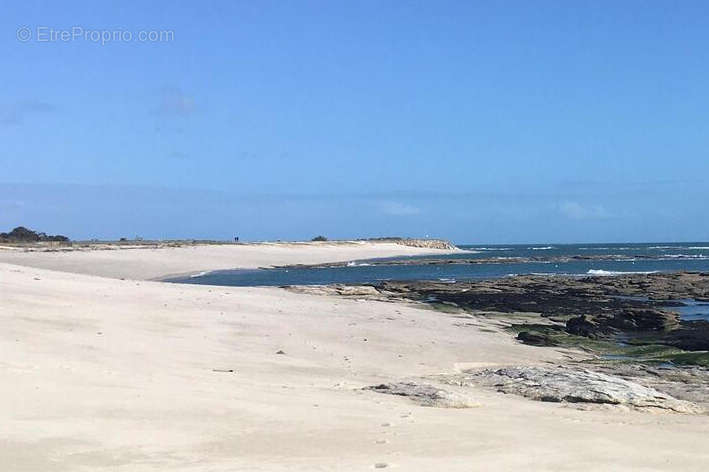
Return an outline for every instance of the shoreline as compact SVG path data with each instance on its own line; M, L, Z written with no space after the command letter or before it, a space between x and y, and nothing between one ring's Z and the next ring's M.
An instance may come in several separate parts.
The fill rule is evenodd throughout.
M236 468L276 470L370 470L376 467L403 470L426 470L442 466L451 471L489 468L492 463L505 470L664 469L670 457L674 468L703 471L709 455L699 443L709 432L709 416L693 414L690 406L621 381L610 383L618 393L630 388L636 399L628 405L536 402L513 390L504 396L480 381L479 373L488 370L496 375L560 375L562 367L585 355L562 347L532 347L515 341L495 317L470 317L389 301L368 300L362 294L349 297L304 294L273 287L233 287L167 283L147 280L146 276L164 269L239 263L255 266L282 262L367 259L372 255L423 251L386 244L363 247L264 246L238 251L216 247L61 253L26 253L10 262L0 250L0 345L4 346L0 382L13 387L0 390L0 419L5 425L0 461L20 471L113 468L129 470L232 470ZM582 380L607 385L606 374L596 373ZM120 281L120 273L135 276Z
M524 344L541 348L569 349L570 358L559 366L571 372L578 368L634 380L643 386L655 388L677 399L700 404L698 411L709 410L709 321L695 315L685 318L681 315L682 307L709 306L709 274L685 272L647 275L622 275L614 277L520 276L509 278L447 283L436 281L389 281L359 284L306 285L286 287L293 292L410 304L465 319L493 321L512 339Z
M275 242L251 244L244 243L204 244L192 244L176 245L171 242L154 245L152 242L140 247L109 243L58 251L41 247L26 251L22 249L0 250L0 262L61 271L94 275L111 278L143 280L160 280L164 278L220 270L255 269L283 264L295 264L306 263L313 264L388 257L458 253L458 248L442 249L409 245L404 242L428 240L408 240L394 242L387 240L379 241Z

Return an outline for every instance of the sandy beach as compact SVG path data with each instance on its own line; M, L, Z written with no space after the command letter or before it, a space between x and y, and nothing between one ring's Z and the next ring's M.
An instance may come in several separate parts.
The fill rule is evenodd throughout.
M0 249L0 261L39 268L107 277L145 280L165 278L169 276L195 274L208 271L240 268L251 269L281 265L313 264L375 258L429 254L444 254L448 251L415 247L387 242L342 241L336 242L267 243L247 244L185 244L173 246L167 244L133 245L97 244L82 248L48 247L41 250L30 250L20 247L6 247L4 251Z
M110 471L361 470L623 470L705 470L709 455L703 444L709 432L709 416L645 412L610 406L582 410L563 403L538 402L481 388L468 388L469 408L422 407L408 399L361 389L367 386L488 366L551 365L573 354L564 350L521 345L490 320L474 319L463 325L459 316L402 304L297 293L278 288L244 288L171 284L154 280L170 275L221 269L332 262L388 256L425 254L437 251L394 244L361 242L341 244L205 245L175 248L34 252L0 249L0 364L1 466L6 471Z

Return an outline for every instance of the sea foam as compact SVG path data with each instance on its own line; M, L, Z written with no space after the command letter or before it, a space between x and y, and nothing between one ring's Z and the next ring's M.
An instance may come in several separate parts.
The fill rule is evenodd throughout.
M659 271L610 271L598 269L590 269L587 273L588 275L601 276L615 276L619 275L640 274L647 274L656 273Z

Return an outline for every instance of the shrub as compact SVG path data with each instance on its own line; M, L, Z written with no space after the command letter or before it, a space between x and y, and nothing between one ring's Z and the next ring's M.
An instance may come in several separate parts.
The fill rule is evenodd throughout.
M6 241L25 242L53 241L64 242L69 241L68 237L61 235L47 235L46 233L34 231L22 226L18 226L8 233L0 233L0 240Z

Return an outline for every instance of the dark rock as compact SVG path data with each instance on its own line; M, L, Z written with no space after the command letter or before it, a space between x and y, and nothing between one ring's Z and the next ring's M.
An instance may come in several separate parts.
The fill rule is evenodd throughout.
M566 323L566 331L571 334L584 337L595 338L603 334L600 326L596 323L587 320L585 315L581 315L581 316L569 319Z
M517 339L525 344L537 346L555 346L558 344L551 338L546 334L524 331L517 334Z
M667 334L662 340L663 343L671 346L690 351L709 351L709 322L702 320L687 322L682 323L682 327Z
M667 331L679 327L679 318L677 313L654 309L637 309L631 308L615 314L607 323L609 326L624 330L657 331Z

